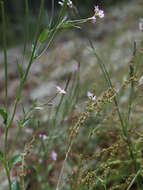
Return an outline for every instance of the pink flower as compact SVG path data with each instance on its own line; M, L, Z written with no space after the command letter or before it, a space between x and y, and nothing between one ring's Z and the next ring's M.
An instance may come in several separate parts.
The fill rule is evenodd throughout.
M66 117L65 116L64 121L67 121L68 119L68 117Z
M99 18L104 18L104 11L103 10L99 10L99 11L98 15L99 13Z
M74 72L77 72L79 68L77 67L79 66L75 66L74 68Z
M96 22L96 19L97 17L102 18L104 17L104 11L99 9L99 6L94 6L94 13L93 17L89 18L93 21L91 22L94 23Z
M99 10L99 6L94 6L94 11L96 14Z
M48 139L49 137L43 134L39 134L39 138L42 138L44 140Z
M93 95L93 92L92 94L89 90L87 93L88 98L93 101L97 100L96 99L96 96Z
M54 161L58 160L57 159L57 153L54 151L52 151L51 156Z
M49 139L48 138L48 136L44 135L43 134L43 138L42 136L43 140Z
M60 86L56 86L57 92L60 94L66 94L66 92L63 88L62 90Z
M44 136L41 134L39 134L39 138L42 138Z
M42 163L43 161L43 159L41 157L39 160L39 163Z
M94 24L96 21L96 17L94 15L92 18L92 23Z

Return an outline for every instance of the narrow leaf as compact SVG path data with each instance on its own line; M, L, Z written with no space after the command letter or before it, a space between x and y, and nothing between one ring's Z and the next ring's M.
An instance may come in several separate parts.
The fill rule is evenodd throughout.
M26 117L23 121L19 121L17 120L19 128L21 128L28 124L28 123L31 119L31 117L27 118L26 120Z
M20 121L17 120L18 126L20 128L22 128L23 127Z
M3 161L3 152L0 151L0 160Z
M70 23L64 23L62 24L61 24L60 28L63 29L68 29L72 27L76 27L76 28L80 29L80 27Z
M40 35L39 39L41 44L45 42L47 38L49 30L48 32L48 29L44 29L42 33Z
M17 63L19 62L17 60L16 64L17 64L18 71L21 79L23 76L23 69L21 65Z
M19 153L18 155L13 156L9 162L8 165L10 170L11 169L12 169L13 166L22 161L22 157Z
M7 120L7 114L1 107L0 110L0 114L2 117L4 121L4 124L6 124Z
M21 124L22 124L22 128L23 127L28 124L28 123L31 119L31 117L27 118L26 120L26 118L23 120Z
M127 190L131 190L130 189L134 183L136 179L140 173L140 171L139 169L135 176L132 180L130 184L127 189Z

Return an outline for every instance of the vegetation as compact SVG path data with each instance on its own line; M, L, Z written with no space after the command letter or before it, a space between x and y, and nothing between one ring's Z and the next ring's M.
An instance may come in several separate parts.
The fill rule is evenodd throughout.
M74 68L74 72L65 79L65 89L58 86L55 87L55 94L42 104L36 99L27 110L22 102L22 91L30 73L30 70L35 61L48 51L56 35L65 30L73 28L82 30L81 26L88 22L95 24L98 19L103 19L104 15L104 11L97 6L94 7L94 11L91 17L80 19L71 19L67 17L67 13L69 0L61 1L61 9L55 22L52 15L48 27L43 28L42 21L44 6L44 0L42 0L35 30L35 34L31 50L31 52L27 51L29 39L29 7L28 0L25 0L25 18L26 22L25 27L25 35L22 62L17 64L17 69L19 73L19 85L15 97L15 102L12 111L9 109L8 88L9 79L8 72L9 67L7 63L6 14L5 13L4 4L1 0L3 48L4 56L5 80L5 107L0 109L0 115L3 120L4 130L4 137L1 141L0 161L4 168L8 180L9 190L40 190L38 189L47 190L65 190L108 190L139 190L143 189L143 181L142 144L143 140L142 127L142 91L143 81L142 77L143 45L142 40L138 46L134 41L134 46L130 61L126 71L127 77L124 81L121 77L122 83L119 88L112 81L112 73L108 71L107 66L97 52L92 41L89 38L90 47L97 61L101 74L100 87L96 87L93 83L87 94L86 102L81 104L82 95L81 94L81 62ZM9 135L16 117L17 109L20 104L22 108L22 117L17 120L17 132L10 142ZM32 129L33 133L25 136L25 141L21 140L24 135L23 128ZM49 119L46 123L41 119L45 111ZM25 69L23 64L26 56L29 56L29 61ZM70 6L73 10L77 14L75 7ZM123 99L125 94L127 94L125 102Z

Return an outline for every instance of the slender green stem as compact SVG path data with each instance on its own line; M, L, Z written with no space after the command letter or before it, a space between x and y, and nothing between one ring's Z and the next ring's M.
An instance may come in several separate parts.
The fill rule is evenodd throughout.
M61 10L58 17L57 22L55 25L53 29L51 29L50 34L49 33L50 38L49 42L46 47L46 49L45 47L43 51L42 49L42 52L36 57L38 58L42 56L47 50L50 46L56 34L59 30L59 27L62 21L63 20L67 5L67 0L65 0Z
M58 180L58 182L55 190L60 190L61 184L62 184L63 174L65 167L66 162L68 158L68 156L71 150L73 143L73 139L71 140L70 141L67 152L66 153L65 159L64 159L60 173Z
M8 133L15 116L18 103L19 103L21 94L24 84L26 80L31 66L33 62L36 48L38 40L39 34L41 23L41 18L44 5L44 0L42 0L40 10L38 22L37 27L35 38L34 46L31 56L30 60L25 73L23 77L20 82L19 88L17 94L15 103L11 118L10 119L8 123L6 125L5 137L4 144L4 165L8 179L9 185L9 190L12 190L12 186L10 185L12 185L10 177L10 172L8 167L7 152ZM1 4L3 8L3 3L1 3ZM2 11L4 10L2 7Z
M52 9L51 17L49 25L49 28L51 28L53 22L54 16L54 8L55 4L54 0L52 0L52 5L51 9Z
M4 59L5 75L5 105L7 115L8 113L8 76L7 61L7 52L6 31L6 25L5 16L4 3L2 0L0 3L1 3L2 19L2 29L3 35L2 33L3 38L3 42L4 54ZM11 184L12 185L10 177L10 172L8 167L7 154L7 145L8 129L6 125L5 131L4 146L4 155L3 162L5 169L8 180L9 186L9 190L12 190Z
M4 165L8 180L9 186L9 190L12 190L12 184L10 176L10 173L8 165L7 154L7 144L8 132L8 128L6 128L5 134L4 147L4 160L3 158L4 162Z
M64 93L61 97L60 101L55 114L54 119L54 123L53 124L55 128L56 126L56 122L58 118L57 119L59 111L62 104L64 97ZM71 77L71 74L68 79L66 84L65 91L67 90Z
M23 64L25 56L27 44L29 36L29 11L28 0L25 0L25 5L26 9L25 13L26 17L25 21L25 25L24 40L24 47L23 51L22 64Z
M34 59L36 48L39 36L40 27L41 25L41 21L42 13L44 5L44 0L42 0L40 10L38 21L37 28L36 32L34 45L30 60L24 75L21 80L20 83L16 97L16 100L13 111L11 118L8 124L8 128L10 127L13 121L16 111L18 103L20 99L21 94L23 87L28 75L30 69Z
M67 4L68 0L65 0L61 9L60 13L59 14L59 18L58 16L57 22L55 27L56 27L60 24L58 23L61 23L64 17L67 6Z
M5 16L4 3L2 0L0 3L1 3L2 19L2 33L3 41L4 55L4 59L5 75L5 102L6 112L8 115L8 76L7 61L7 48L6 33L6 23Z
M134 81L131 81L130 93L129 102L129 106L127 116L126 126L127 128L130 118L131 111L132 109L132 105L134 94ZM129 75L131 77L133 77L135 75L134 70L134 64L133 66L132 61L129 67L130 70ZM134 42L133 55L133 57L136 57L136 42Z

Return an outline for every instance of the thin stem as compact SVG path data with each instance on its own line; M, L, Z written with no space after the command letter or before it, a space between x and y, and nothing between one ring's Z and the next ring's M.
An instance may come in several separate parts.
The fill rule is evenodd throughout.
M6 25L5 16L4 3L2 0L0 3L1 3L2 19L2 25L3 39L4 55L4 59L5 75L5 102L6 112L8 115L8 76L7 61L7 47L6 42L7 44L6 39ZM5 169L8 180L9 188L9 190L12 190L12 186L10 185L12 185L10 177L10 172L8 167L7 154L7 143L8 129L6 125L5 131L4 146L4 155L3 162Z
M66 153L65 159L64 159L62 167L60 173L58 180L57 187L56 185L56 190L60 190L60 186L62 181L63 174L65 167L66 162L69 154L71 150L73 144L73 140L71 140L70 145L69 143L68 149Z
M49 43L47 45L45 49L44 47L44 50L36 57L38 58L42 56L47 50L50 46L52 41L53 41L55 35L59 30L59 24L62 22L64 15L67 5L67 0L65 0L61 10L58 17L57 22L52 30L51 30Z
M127 115L127 117L126 125L127 127L130 119L130 116L132 108L132 104L134 95L134 81L131 81L130 98L129 96L129 107ZM129 73L130 77L133 77L135 75L134 70L134 64L133 66L132 61L129 67L130 71ZM133 57L136 57L136 42L134 42L133 55Z
M61 23L62 19L63 20L67 6L67 4L68 0L65 0L63 4L60 12L59 15L55 28L56 27L60 24L58 23Z
M12 184L10 176L10 173L8 165L7 154L7 144L8 132L8 128L6 128L5 134L4 147L4 160L3 158L4 162L4 165L8 180L9 186L9 190L12 190Z
M64 93L61 97L60 101L55 114L54 119L54 124L53 122L54 127L56 127L56 123L59 111L62 104L64 97ZM70 75L67 81L66 86L64 90L66 91L68 87L69 83L71 79L71 75Z
M10 119L8 123L6 125L5 137L4 144L4 165L8 179L9 185L9 190L12 190L12 186L10 185L12 185L10 177L10 172L8 167L7 152L8 133L15 116L18 103L20 100L21 93L25 82L27 78L29 71L34 59L35 49L36 51L36 46L38 41L39 33L41 22L41 18L44 5L44 0L42 0L40 10L39 16L35 38L34 46L31 56L28 66L24 75L20 82L19 88L17 94L15 103L11 118ZM3 6L3 5L2 1L1 3L1 7L4 7ZM3 8L2 8L2 12L3 10Z
M25 0L25 5L26 9L25 13L26 17L25 22L25 26L24 41L24 47L23 51L22 64L23 64L25 56L27 44L29 36L29 11L28 0Z
M54 8L55 4L54 0L52 0L52 5L51 9L52 9L50 22L49 27L50 29L51 27L53 22L54 16Z
M3 41L4 55L4 59L5 75L5 102L6 112L8 115L8 76L7 61L7 47L6 32L6 23L5 16L4 3L2 0L0 3L1 3L2 17L2 33Z
M40 10L38 22L37 27L35 38L35 40L33 49L30 60L24 75L20 82L20 83L16 97L16 100L13 111L12 116L8 124L8 128L10 127L13 121L16 111L18 103L20 100L21 93L25 82L27 78L28 74L34 59L36 48L39 36L40 27L41 25L41 21L42 13L44 5L44 0L42 0Z

